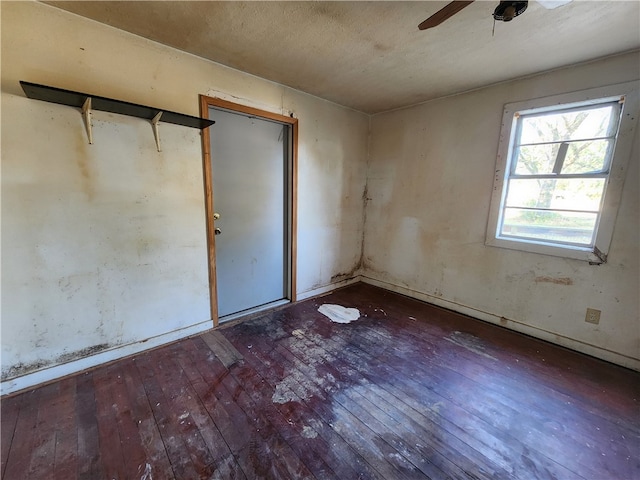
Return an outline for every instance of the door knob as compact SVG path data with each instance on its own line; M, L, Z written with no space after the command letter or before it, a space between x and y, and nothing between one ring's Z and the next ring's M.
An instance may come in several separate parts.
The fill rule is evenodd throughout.
M218 213L214 213L213 215L213 219L216 220L218 220L220 218L220 214Z
M222 233L220 228L215 228L214 230L214 234L216 235L220 235Z

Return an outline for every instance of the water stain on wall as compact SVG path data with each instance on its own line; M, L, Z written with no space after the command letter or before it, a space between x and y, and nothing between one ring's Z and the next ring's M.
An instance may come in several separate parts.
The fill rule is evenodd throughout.
M558 277L540 276L536 276L534 280L536 284L537 283L551 283L561 285L573 285L573 279L568 277Z
M33 371L38 370L47 366L51 363L47 362L38 360L27 364L21 362L16 364L5 370L3 369L0 380L4 382L4 381L27 374Z
M77 351L64 354L60 355L55 361L54 364L59 364L64 363L89 356L97 353L110 347L109 344L104 343L85 348Z
M2 371L0 381L5 381L31 373L48 367L53 365L57 365L86 357L97 353L110 347L110 344L100 344L73 352L63 354L53 360L38 360L28 363L23 363L21 362L7 369Z
M75 146L76 161L81 177L82 189L90 202L95 198L95 192L92 176L89 166L89 156L87 146L88 140L83 137L83 132L79 131L75 138L76 145Z
M353 267L350 271L337 273L331 277L331 283L336 283L341 281L350 279L355 277L356 273L361 267L361 256L358 263Z

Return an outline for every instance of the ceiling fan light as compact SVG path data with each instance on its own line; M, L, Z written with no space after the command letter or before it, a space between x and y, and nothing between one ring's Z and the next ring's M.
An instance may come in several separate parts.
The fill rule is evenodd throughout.
M528 1L500 1L499 5L498 5L494 11L493 16L495 20L509 22L515 17L521 14L526 10L528 5Z
M516 15L516 11L514 6L510 5L504 10L503 17L503 21L508 22L506 21L511 21L515 16Z

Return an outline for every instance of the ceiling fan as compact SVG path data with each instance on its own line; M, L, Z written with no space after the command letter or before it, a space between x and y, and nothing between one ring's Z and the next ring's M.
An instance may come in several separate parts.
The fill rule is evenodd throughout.
M473 0L465 1L454 1L450 3L430 17L419 24L419 29L424 30L435 27L451 17L475 1ZM493 14L494 19L500 21L508 22L525 11L528 5L529 1L500 1ZM553 9L571 2L573 0L537 0L542 6L548 9Z

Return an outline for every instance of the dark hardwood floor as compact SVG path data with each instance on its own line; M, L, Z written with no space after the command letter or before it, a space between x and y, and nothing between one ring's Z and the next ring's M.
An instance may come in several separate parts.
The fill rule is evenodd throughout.
M628 480L640 478L640 374L516 333L360 283L319 298L300 303L13 396L2 399L1 435L2 475L5 480L40 479L300 479L414 479L545 479ZM334 324L316 310L324 302L359 308L363 318L351 324Z

